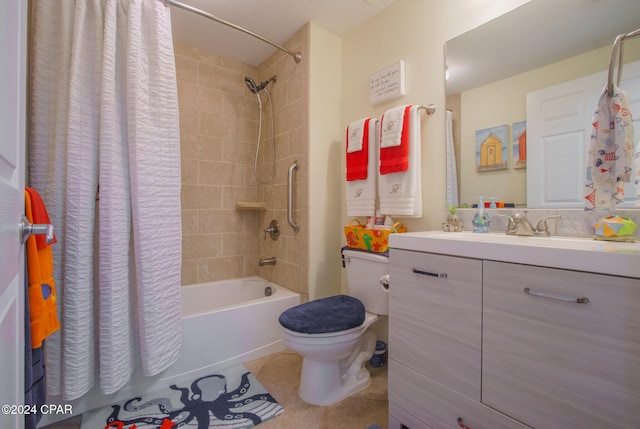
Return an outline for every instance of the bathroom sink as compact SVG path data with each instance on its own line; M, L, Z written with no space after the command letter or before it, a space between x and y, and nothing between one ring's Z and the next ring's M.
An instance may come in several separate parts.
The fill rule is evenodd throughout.
M390 235L389 242L391 248L455 255L465 257L493 260L601 273L635 277L640 277L640 242L616 242L595 240L590 237L546 236L514 236L501 233L491 233L487 234L467 232L426 231Z

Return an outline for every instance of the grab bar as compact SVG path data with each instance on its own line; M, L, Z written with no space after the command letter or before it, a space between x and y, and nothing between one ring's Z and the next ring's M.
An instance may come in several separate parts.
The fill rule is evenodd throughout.
M292 215L293 183L293 171L298 170L299 166L298 162L296 159L290 166L288 170L288 178L287 201L287 209L288 223L293 229L296 234L299 230L299 226L293 219Z

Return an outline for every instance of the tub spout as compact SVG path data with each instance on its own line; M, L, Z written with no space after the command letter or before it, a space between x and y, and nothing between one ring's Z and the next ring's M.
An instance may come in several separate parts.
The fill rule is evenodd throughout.
M268 258L261 258L259 261L259 266L261 267L267 265L275 265L276 263L276 259L275 257L272 257Z

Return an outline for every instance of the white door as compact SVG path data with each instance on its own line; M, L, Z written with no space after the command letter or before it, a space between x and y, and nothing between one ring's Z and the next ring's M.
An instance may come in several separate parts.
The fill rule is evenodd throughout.
M526 106L527 118L527 208L584 208L584 188L585 172L592 126L591 122L599 97L606 82L608 72L605 71L570 81L527 94ZM623 76L620 87L630 94L632 114L636 120L636 142L640 136L638 125L640 118L640 61L624 65ZM635 193L633 185L626 185L625 190L625 199L631 200Z
M0 405L17 405L24 403L24 308L24 253L19 238L19 221L24 211L24 185L26 70L26 58L27 2L19 0L3 2L0 17L0 57L2 61L0 67L0 147L0 382ZM4 408L0 414L0 428L24 428L24 414L7 414Z

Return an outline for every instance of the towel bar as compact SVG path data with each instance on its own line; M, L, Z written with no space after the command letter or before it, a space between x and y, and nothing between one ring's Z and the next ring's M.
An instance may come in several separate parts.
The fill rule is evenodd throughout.
M420 105L418 108L418 110L426 110L424 111L428 114L426 115L431 115L435 113L436 109L435 105L434 104L430 104L428 105Z
M616 65L616 59L618 68L617 79L617 84L619 87L622 74L623 62L623 45L625 40L640 36L640 29L639 29L627 34L621 34L617 36L614 42L613 49L610 61L608 76L607 88L609 97L613 97L614 77L614 72Z

